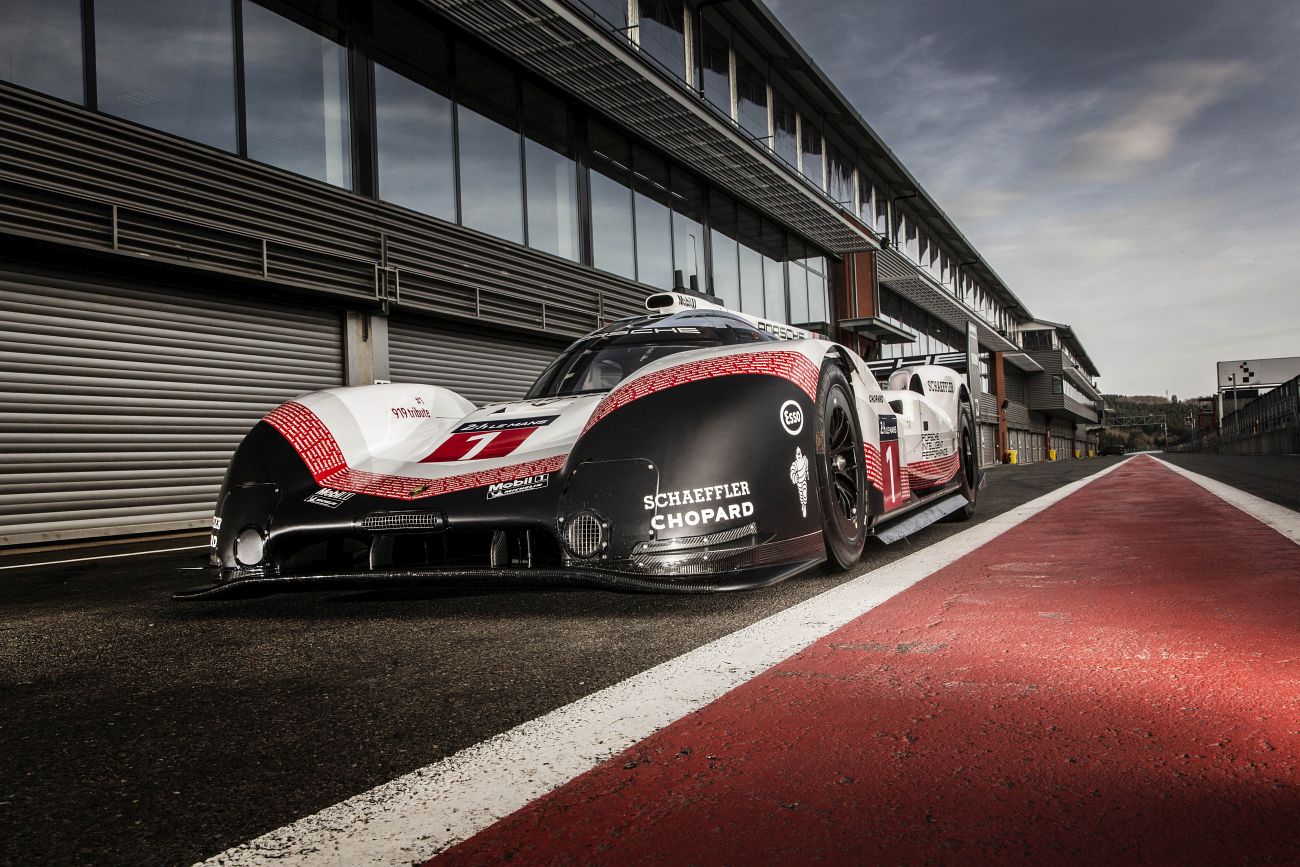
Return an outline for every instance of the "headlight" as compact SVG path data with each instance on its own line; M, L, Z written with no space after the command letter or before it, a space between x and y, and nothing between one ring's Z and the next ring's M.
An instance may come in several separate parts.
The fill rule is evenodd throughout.
M236 560L240 566L251 567L261 564L265 554L265 538L260 528L253 526L249 526L241 531L236 538L234 550Z

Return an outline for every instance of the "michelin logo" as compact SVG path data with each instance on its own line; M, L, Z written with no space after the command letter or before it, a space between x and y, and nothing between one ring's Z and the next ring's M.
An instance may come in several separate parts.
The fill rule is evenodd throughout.
M802 453L801 449L797 447L794 461L790 468L790 480L796 487L801 508L801 515L806 519L807 513L809 470L809 462L807 457Z
M546 488L549 483L549 473L542 473L529 476L509 481L489 485L487 493L487 499L493 499L513 494Z

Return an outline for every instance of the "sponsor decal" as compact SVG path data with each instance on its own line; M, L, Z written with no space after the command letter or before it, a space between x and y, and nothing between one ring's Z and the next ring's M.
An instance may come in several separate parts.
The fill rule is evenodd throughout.
M927 433L922 435L920 446L920 458L927 460L944 457L948 455L948 449L944 444L940 435L936 433Z
M220 516L214 515L212 519L212 529L218 531L221 529L222 523L222 519Z
M951 393L955 391L954 385L951 381L927 380L926 387L928 391L937 392L944 392Z
M685 505L695 505L705 503L719 503L715 506L710 506L655 515L650 522L653 530L675 529L685 526L696 526L752 516L755 510L750 500L728 503L717 501L734 500L751 496L748 481L736 481L728 483L643 496L643 505L646 510L663 509Z
M391 407L390 411L394 417L402 419L426 419L431 418L431 414L428 409L419 407Z
M352 498L354 494L350 492L336 490L328 488L321 488L315 493L305 498L304 502L333 509Z
M904 503L910 496L907 480L903 473L898 437L899 430L897 416L892 414L879 416L880 453L885 509L892 509Z
M542 473L513 480L491 484L488 487L486 496L489 500L518 493L546 488L549 483L549 473Z
M878 403L882 404L886 402L885 401L883 394L875 393L870 393L868 396L868 403Z
M806 519L807 513L809 473L809 460L797 446L794 460L790 467L790 478L797 491L801 509L801 515Z
M218 548L218 542L217 537L214 533L210 538L210 547L214 549Z
M497 420L485 420L462 423L429 455L421 462L447 462L497 458L507 456L517 449L534 431L553 422L559 416L547 416Z
M546 416L501 420L486 420L463 423L454 429L454 433L501 431L524 429L534 429L548 425L559 416Z
M798 435L802 430L804 422L803 410L795 400L788 400L780 407L780 421L783 428L790 435Z
M761 319L757 319L755 323L758 328L766 332L779 339L786 340L804 339L808 332L785 325Z

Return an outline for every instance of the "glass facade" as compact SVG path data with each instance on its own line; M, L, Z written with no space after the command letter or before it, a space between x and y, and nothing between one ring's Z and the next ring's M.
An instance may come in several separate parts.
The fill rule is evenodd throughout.
M250 158L347 189L352 187L351 129L349 117L346 50L338 42L254 3L244 0L242 8L247 153Z
M377 63L374 80L379 197L383 200L450 221L456 221L455 142L452 99L435 89L407 78Z
M766 140L769 135L768 98L766 77L759 63L754 59L757 55L737 37L735 46L736 56L736 102L737 120L744 131L753 137Z
M965 335L928 312L892 291L882 288L880 296L882 314L900 323L917 334L917 342L905 344L882 344L880 348L883 359L948 352L965 352Z
M679 78L684 78L686 69L684 7L681 2L670 0L638 0L639 14L638 41L642 50Z
M701 24L700 89L703 97L730 117L731 114L731 83L730 48L727 35L706 17Z
M337 4L277 3L260 0L95 0L94 9L97 98L90 107L346 189L365 191L386 202L663 289L678 287L715 293L726 304L779 321L826 320L826 257L790 233L534 80L448 31L421 6L374 2L367 28L347 32ZM778 116L771 147L792 164L800 161L799 120L788 90L773 101L763 60L734 34L724 15L713 8L701 33L700 86L753 137L768 140L769 110ZM8 19L23 23L0 33L0 78L82 103L82 4L73 0L0 0ZM685 7L641 1L638 10L640 48L674 70L685 73ZM804 156L812 166L823 148L820 130L806 126ZM622 14L624 3L596 4L602 16Z
M523 90L524 107L527 223L529 246L575 261L581 261L580 225L581 221L578 198L578 167L575 159L576 125L572 111L566 103L526 81Z
M0 0L0 21L6 22L0 29L0 78L7 81L69 101L81 104L85 102L81 14L82 8L81 0Z
M826 188L823 173L823 141L820 129L812 119L806 114L801 114L800 121L800 168L804 176L821 188Z
M231 152L238 150L234 31L230 0L98 0L94 5L98 104L102 111Z

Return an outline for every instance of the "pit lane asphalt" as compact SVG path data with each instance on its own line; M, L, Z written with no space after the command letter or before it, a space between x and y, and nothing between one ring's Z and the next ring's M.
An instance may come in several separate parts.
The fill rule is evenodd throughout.
M0 739L0 862L14 864L165 864L194 862L436 760L767 616L970 526L941 523L890 547L871 542L861 563L848 573L821 569L762 591L704 597L634 595L595 591L531 591L453 594L422 591L284 596L244 601L178 604L169 599L172 589L201 583L201 573L179 571L203 563L202 550L0 571ZM976 520L989 518L1071 481L1097 472L1122 458L991 468ZM44 552L42 560L76 556L75 552Z

